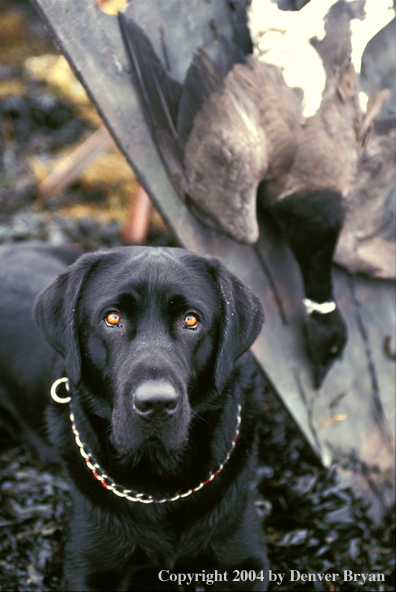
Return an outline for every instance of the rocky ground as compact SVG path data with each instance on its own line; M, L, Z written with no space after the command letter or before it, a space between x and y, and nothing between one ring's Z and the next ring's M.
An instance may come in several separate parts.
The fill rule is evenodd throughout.
M121 237L130 203L136 196L136 181L122 157L113 146L96 159L62 193L44 197L38 187L50 171L101 125L99 118L57 51L30 4L22 0L0 0L0 242L34 239L59 243L76 244L87 250L124 244ZM271 590L394 590L394 512L387 516L382 527L375 527L367 516L366 509L350 490L339 486L334 470L322 469L276 396L268 389L265 411L260 424L260 465L257 477L257 509L262 517L273 572L286 575L281 585L275 582L270 585ZM28 450L2 439L0 435L0 591L59 591L61 584L63 539L70 502L67 482L60 469L45 466ZM174 245L174 240L157 213L152 211L147 244ZM316 581L305 585L302 580L290 581L291 574L304 573L339 573L341 577L335 582ZM342 581L343 569L355 574L367 573L384 574L385 581L367 583ZM157 574L152 574L154 586Z

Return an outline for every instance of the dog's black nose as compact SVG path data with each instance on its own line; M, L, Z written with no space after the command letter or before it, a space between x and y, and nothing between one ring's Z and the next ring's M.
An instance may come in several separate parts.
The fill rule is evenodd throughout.
M170 383L163 381L147 381L140 385L136 391L133 398L134 407L138 415L145 419L152 421L162 421L170 417L176 412L178 403L178 397L174 388Z

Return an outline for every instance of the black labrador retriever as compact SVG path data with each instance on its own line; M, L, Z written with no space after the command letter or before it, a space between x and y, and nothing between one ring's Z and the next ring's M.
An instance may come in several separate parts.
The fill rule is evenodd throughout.
M64 582L65 590L142 590L154 585L159 589L265 590L267 581L267 561L262 529L255 512L251 485L255 464L257 419L262 410L263 379L248 349L260 331L264 317L258 298L215 258L205 258L176 248L126 247L80 256L72 249L30 243L0 246L0 307L2 322L0 350L0 400L3 427L32 443L42 456L52 459L56 454L70 476L73 504L65 553ZM50 446L43 428L43 413L47 416ZM34 301L34 315L39 331L30 316Z

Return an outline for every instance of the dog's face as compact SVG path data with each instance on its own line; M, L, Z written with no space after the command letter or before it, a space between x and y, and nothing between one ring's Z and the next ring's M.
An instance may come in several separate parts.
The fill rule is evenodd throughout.
M78 324L81 328L80 339L83 372L96 388L106 391L106 399L112 410L112 440L119 453L124 454L132 451L149 440L158 440L169 450L177 450L186 440L191 411L189 399L207 374L212 375L218 336L220 299L216 284L205 265L193 271L191 264L165 251L142 252L133 258L133 266L129 262L121 267L106 257L95 266L95 272L82 288L78 313Z
M206 259L180 249L162 249L135 247L85 255L53 282L38 298L35 309L36 319L48 340L66 359L66 372L73 385L81 384L89 397L88 404L95 413L110 422L111 441L121 458L137 454L147 446L159 446L170 452L177 452L186 443L191 417L202 404L202 395L215 398L229 377L234 361L250 346L261 328L262 312L259 302L244 285L215 259Z

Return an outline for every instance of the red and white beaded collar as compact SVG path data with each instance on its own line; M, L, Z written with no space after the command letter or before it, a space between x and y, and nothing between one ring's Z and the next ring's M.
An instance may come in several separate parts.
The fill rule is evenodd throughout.
M146 504L172 502L190 495L196 492L209 483L221 472L228 461L235 446L238 437L241 420L241 405L238 405L237 424L236 431L231 444L231 447L227 454L225 459L213 473L210 473L207 479L194 488L189 490L184 493L176 493L172 498L155 499L150 495L135 492L118 485L105 473L81 439L75 423L75 418L71 409L70 418L76 443L79 448L81 454L85 460L87 466L91 471L96 479L101 482L102 486L116 495L132 502L138 502ZM62 398L57 395L57 388L61 383L65 383L65 388L69 393L70 390L68 378L64 377L59 379L54 382L51 388L51 397L58 403L70 403L71 397L69 396Z

